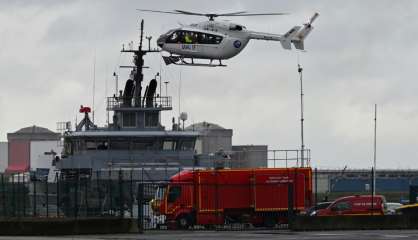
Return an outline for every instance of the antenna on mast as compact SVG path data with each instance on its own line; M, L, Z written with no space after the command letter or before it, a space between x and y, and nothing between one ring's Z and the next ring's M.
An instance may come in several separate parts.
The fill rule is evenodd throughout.
M92 98L93 96L92 103L92 121L94 124L95 120L95 90L96 74L96 47L94 50L94 55L93 72L93 93Z

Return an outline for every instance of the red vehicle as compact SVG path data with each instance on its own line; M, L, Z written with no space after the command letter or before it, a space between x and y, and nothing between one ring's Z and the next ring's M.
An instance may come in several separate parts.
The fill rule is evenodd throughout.
M186 228L192 225L207 225L240 222L250 223L257 225L273 226L277 223L286 222L288 209L288 185L293 183L293 206L296 211L301 211L312 205L312 168L265 168L263 169L231 169L183 171L172 177L167 185L158 189L156 196L151 205L154 211L165 216L168 226L174 225L178 228Z
M373 196L371 195L357 195L353 196L342 197L337 199L329 206L327 208L318 210L314 215L319 216L326 216L349 215L384 215L386 207L386 201L384 196L378 195Z

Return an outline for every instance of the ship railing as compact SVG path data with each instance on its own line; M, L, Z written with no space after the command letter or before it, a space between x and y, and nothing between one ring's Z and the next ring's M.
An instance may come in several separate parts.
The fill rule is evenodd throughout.
M303 167L310 167L311 157L311 153L310 149L304 149L303 151L299 149L273 150L259 150L251 149L247 150L234 151L224 151L222 150L214 153L204 154L198 154L198 165L222 168L222 167L231 168L240 168L259 167L280 168Z
M108 97L107 100L107 110L112 110L120 108L142 108L163 109L171 109L172 107L172 98L169 96L144 97L119 97L113 96L115 97Z

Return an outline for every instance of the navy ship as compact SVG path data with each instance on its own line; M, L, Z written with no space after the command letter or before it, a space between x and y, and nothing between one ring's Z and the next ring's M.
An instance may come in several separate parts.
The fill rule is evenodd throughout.
M147 180L164 180L168 178L180 169L198 167L195 157L195 144L199 132L181 129L174 119L172 128L168 131L161 123L161 111L172 111L172 98L168 96L162 96L161 90L157 93L157 79L150 79L144 90L142 86L144 79L143 71L144 65L144 58L145 54L159 53L158 49L143 49L143 24L142 20L139 45L137 49L124 49L120 52L133 54L133 66L120 66L132 68L131 73L125 85L124 90L107 98L107 110L112 116L112 122L104 127L98 127L90 119L89 114L92 110L88 107L80 107L80 113L84 114L84 118L77 124L75 131L67 129L63 135L63 142L64 146L62 155L56 162L56 167L63 175L70 175L76 172L90 175L97 171L120 170L139 170L142 174L136 177Z

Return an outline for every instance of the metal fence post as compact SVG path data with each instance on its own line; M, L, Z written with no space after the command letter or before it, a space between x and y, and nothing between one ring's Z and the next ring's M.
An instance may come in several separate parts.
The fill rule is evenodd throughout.
M96 172L96 181L98 198L99 202L98 200L99 207L98 207L100 212L99 215L102 216L103 214L103 210L101 206L102 206L102 197L100 185L100 175L98 169Z
M73 188L74 190L74 217L77 218L78 214L78 203L77 205L78 199L78 188L79 178L79 174L77 174L77 175L73 182L74 184Z
M15 192L14 175L11 175L12 179L12 216L15 216L16 212L16 203Z
M36 216L37 214L37 208L36 206L37 204L36 193L37 195L36 190L36 184L37 180L35 179L34 178L33 185L33 214L31 215Z
M112 192L112 182L111 175L111 171L109 168L109 178L108 182L109 192L109 213L113 212L112 209L113 205Z
M133 217L133 205L134 201L133 190L133 169L131 169L130 174L130 215L132 219Z
M375 175L374 177L375 172L373 167L372 166L371 175L371 197L372 195L371 204L371 215L375 214L374 213L374 202L375 186L375 180L374 182Z
M59 212L60 204L60 180L58 175L58 171L56 174L55 180L56 178L56 206L57 204L56 208L56 212L58 218L60 216Z
M123 188L123 178L122 171L120 168L119 173L118 181L119 183L119 214L121 218L123 217L124 213L124 205Z
M144 231L144 214L143 210L144 198L144 186L142 181L139 185L138 183L137 199L138 209L138 220L137 225L138 223L138 229L140 233L143 233Z
M87 217L89 215L89 211L88 196L89 191L88 190L89 186L89 182L91 181L90 177L89 179L84 179L85 185L84 183L85 187L84 195L85 205L85 216Z
M318 203L318 170L319 169L315 168L315 207Z
M6 212L6 191L4 181L4 174L1 174L1 181L2 197L2 215L3 217L7 215Z
M289 183L288 186L288 221L289 229L293 228L292 227L294 215L294 187L292 183Z
M25 218L26 214L26 188L25 184L26 186L25 181L26 183L25 179L25 175L23 175L23 185L22 189L23 195L22 193L23 203L23 215Z
M46 216L48 219L49 215L49 199L48 195L49 197L48 185L48 181L46 178L45 183L45 192L46 202L45 200L46 204Z

